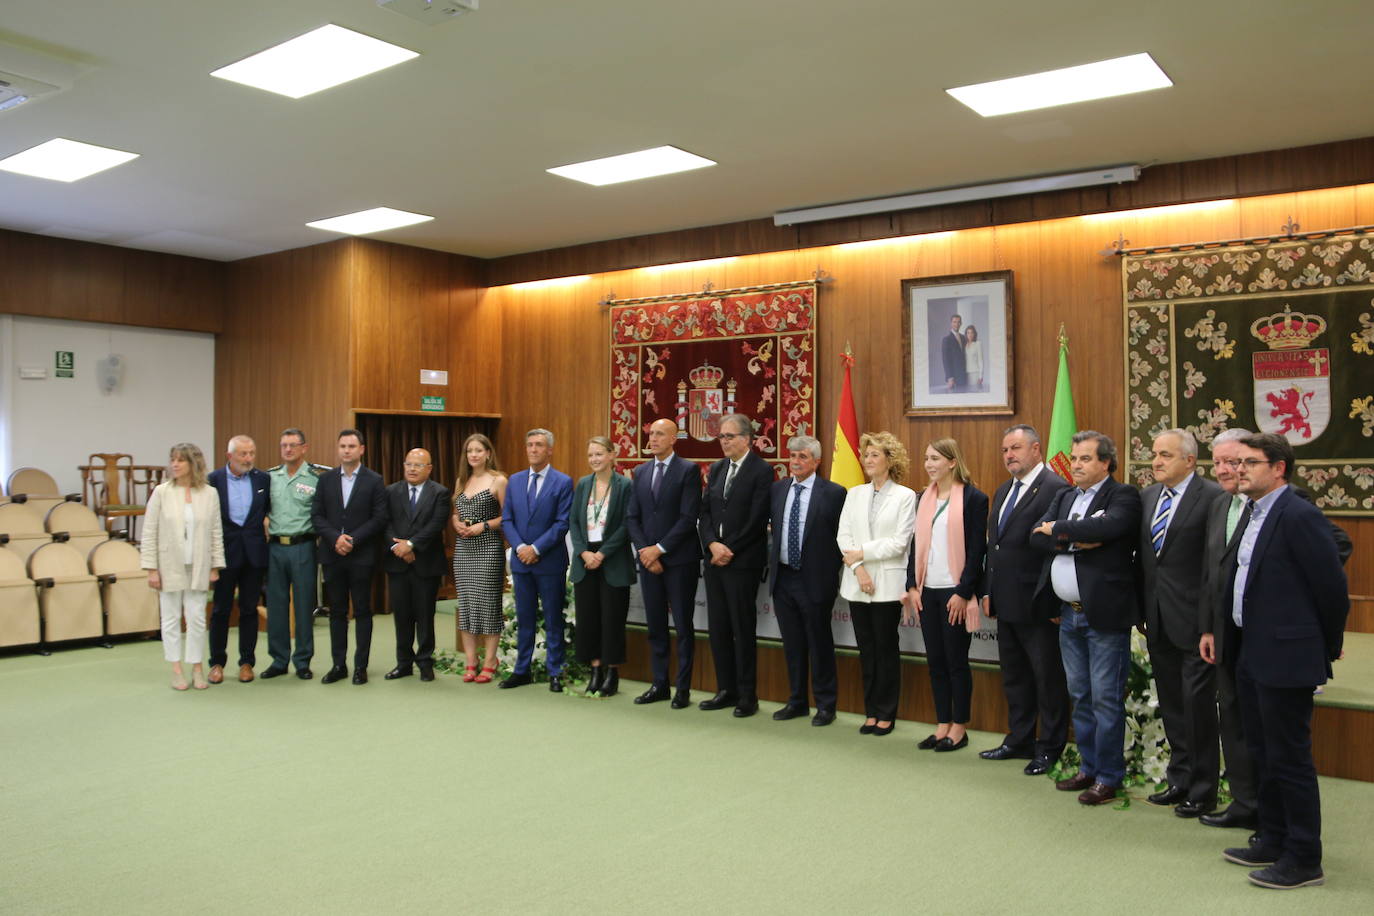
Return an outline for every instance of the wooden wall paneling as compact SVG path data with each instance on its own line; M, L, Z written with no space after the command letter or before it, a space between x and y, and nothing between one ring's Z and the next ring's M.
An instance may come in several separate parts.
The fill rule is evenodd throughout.
M352 239L349 243L352 253L348 302L349 358L344 366L350 374L343 380L348 387L350 406L359 409L392 408L391 387L393 372L390 362L391 354L392 311L389 307L392 260L388 246L368 240Z
M502 317L498 301L484 290L479 261L454 256L449 262L450 311L447 340L449 345L447 367L450 374L450 410L495 415L501 412L501 369L504 358Z

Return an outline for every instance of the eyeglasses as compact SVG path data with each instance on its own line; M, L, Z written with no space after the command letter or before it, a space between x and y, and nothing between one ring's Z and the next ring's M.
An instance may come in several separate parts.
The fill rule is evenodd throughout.
M1218 459L1214 462L1217 467L1224 467L1232 469L1235 469L1241 466L1241 461L1238 459Z
M1272 464L1272 461L1264 459L1246 458L1235 462L1235 466L1242 466L1249 470L1259 466Z
M726 433L719 433L716 438L722 441L731 440L739 438L744 438L744 434Z

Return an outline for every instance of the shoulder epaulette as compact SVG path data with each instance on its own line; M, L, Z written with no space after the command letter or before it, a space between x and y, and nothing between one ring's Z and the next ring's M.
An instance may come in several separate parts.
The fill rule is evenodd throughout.
M283 468L283 464L279 464L270 468L266 469L266 472L269 473L274 472Z

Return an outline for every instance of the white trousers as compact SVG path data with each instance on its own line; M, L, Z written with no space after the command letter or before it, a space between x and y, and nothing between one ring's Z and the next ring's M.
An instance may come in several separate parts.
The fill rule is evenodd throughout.
M167 591L162 589L159 593L159 604L162 639L165 660L172 662L202 663L206 652L206 613L208 590ZM181 624L183 613L186 621L186 631L183 638Z

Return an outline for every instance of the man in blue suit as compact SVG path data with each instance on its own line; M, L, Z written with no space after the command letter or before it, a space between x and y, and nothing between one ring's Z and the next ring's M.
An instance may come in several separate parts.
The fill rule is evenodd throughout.
M236 593L239 605L239 681L245 683L253 681L258 628L258 606L269 556L263 519L270 514L270 477L254 467L257 446L247 435L237 435L229 440L226 450L226 465L208 474L208 482L218 490L226 566L215 583L210 628L210 684L222 683L227 657L228 630Z
M675 710L689 706L695 642L694 617L695 597L700 574L701 550L696 528L702 500L702 477L699 465L673 454L679 428L673 419L662 418L651 423L647 440L653 460L640 465L633 473L632 497L625 520L638 561L640 586L647 624L653 682L634 702L641 705L668 700L669 635L668 622L670 609L677 637L677 668L671 705Z
M1311 750L1312 692L1332 675L1331 662L1340 657L1349 605L1348 585L1329 524L1319 510L1296 495L1288 484L1295 462L1294 448L1281 436L1265 433L1242 439L1239 457L1239 490L1248 500L1238 523L1239 540L1231 554L1230 618L1224 646L1237 654L1236 681L1244 732L1258 783L1259 836L1252 845L1224 850L1226 860L1256 869L1249 873L1250 882L1266 888L1286 889L1323 884L1319 790Z
M789 701L772 715L779 722L808 714L808 668L817 711L810 724L821 727L834 722L837 696L837 676L831 623L833 606L838 594L843 559L837 541L840 516L848 493L845 488L817 475L822 452L820 441L810 436L793 436L788 442L790 476L772 484L770 521L772 533L770 567L773 572L769 590L783 643L790 685Z
M553 433L545 429L533 429L526 434L526 451L529 468L513 474L508 484L502 518L503 532L512 549L511 565L517 620L517 658L512 674L500 683L501 688L513 688L532 683L530 667L534 651L537 613L541 605L544 613L550 692L563 692L564 642L566 577L569 560L565 539L568 532L573 489L572 478L550 466L554 445Z

